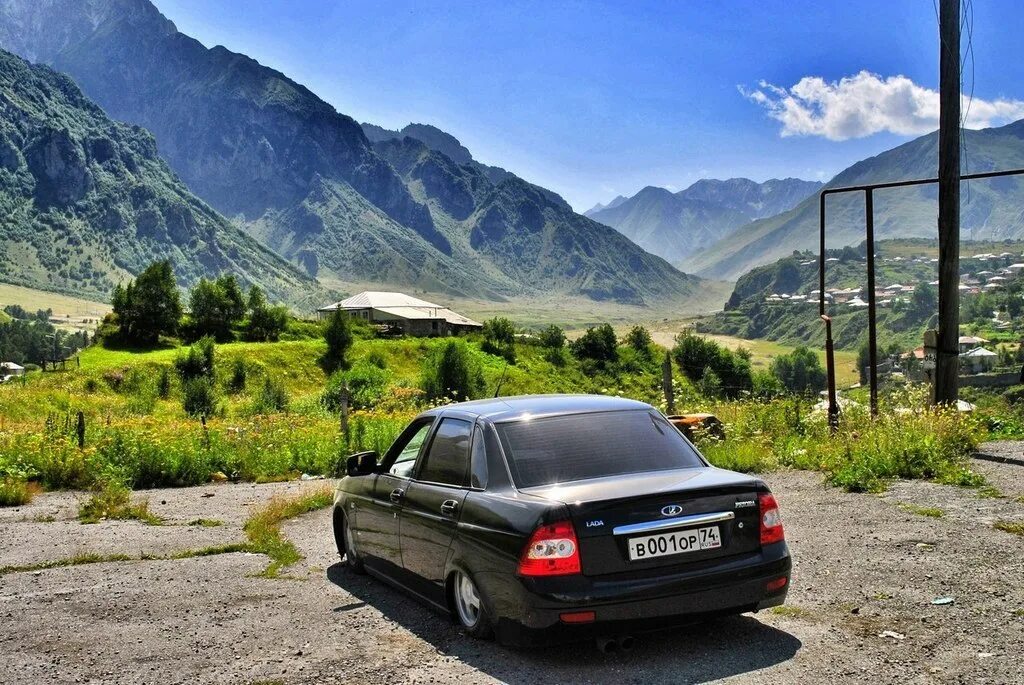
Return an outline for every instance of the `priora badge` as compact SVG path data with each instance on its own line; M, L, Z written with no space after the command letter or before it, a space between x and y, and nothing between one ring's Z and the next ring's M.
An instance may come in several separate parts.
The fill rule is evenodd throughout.
M667 516L676 516L682 513L683 509L680 505L672 505L664 506L661 510L662 515Z

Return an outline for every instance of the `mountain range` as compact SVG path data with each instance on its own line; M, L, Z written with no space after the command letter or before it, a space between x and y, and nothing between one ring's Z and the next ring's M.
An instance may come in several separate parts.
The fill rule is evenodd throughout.
M683 190L674 193L664 188L647 186L630 198L617 197L607 205L598 205L585 213L591 218L618 230L643 248L673 263L681 262L695 252L714 244L753 220L769 217L790 209L819 189L822 184L793 178L773 179L760 184L743 177L725 180L703 179Z
M68 74L110 117L145 128L154 135L158 152L194 194L304 271L330 285L372 283L499 299L509 296L560 293L633 304L686 299L696 291L698 281L638 247L610 228L577 214L556 193L530 184L502 169L478 163L456 139L433 127L412 124L400 133L357 123L287 76L221 46L208 48L182 33L147 0L0 0L0 47Z
M319 292L313 280L238 229L191 193L157 154L155 138L142 128L112 121L68 77L0 50L0 273L5 281L37 288L107 298L114 284L137 273L154 259L171 259L181 286L191 285L200 277L228 272L236 274L244 284L259 284L273 297L299 303Z
M753 222L732 233L728 238L691 255L682 262L682 268L705 276L733 280L754 267L772 262L797 250L819 249L819 200L814 194L787 212ZM963 240L1014 239L1024 237L1024 176L964 182L961 191L961 236ZM874 192L875 238L935 238L937 234L937 188L934 184ZM826 183L827 188L900 180L934 177L937 173L937 133L930 133L851 166ZM963 131L963 173L1024 168L1024 119L999 128ZM826 211L827 247L832 248L858 244L865 239L863 192L828 196Z

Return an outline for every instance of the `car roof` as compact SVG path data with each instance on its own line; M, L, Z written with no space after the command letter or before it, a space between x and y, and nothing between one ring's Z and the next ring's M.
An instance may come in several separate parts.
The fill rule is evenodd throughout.
M598 412L638 410L653 410L652 406L642 402L619 397L577 394L551 394L547 395L529 395L493 398L446 405L423 413L424 416L435 416L447 413L462 413L488 419L494 422L503 422L519 420L528 416L534 418Z

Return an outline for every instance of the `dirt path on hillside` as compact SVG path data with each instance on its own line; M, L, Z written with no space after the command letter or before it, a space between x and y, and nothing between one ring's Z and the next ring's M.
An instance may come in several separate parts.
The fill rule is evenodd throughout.
M350 573L337 563L326 510L287 522L282 529L307 557L277 581L253 576L266 566L265 556L237 553L179 560L102 563L0 575L0 682L13 684L52 682L157 683L252 683L257 681L375 683L582 682L691 683L722 679L742 683L1006 683L1024 680L1020 645L1024 643L1024 539L991 527L996 520L1024 520L1024 504L1012 497L982 498L975 491L915 482L898 483L884 496L849 494L824 486L819 473L785 472L765 476L781 502L796 566L787 610L719 620L712 624L643 637L631 654L603 656L588 644L518 652L466 638L441 616L372 579ZM280 491L296 492L318 484L291 483L271 485L227 485L148 492L152 510L176 524L202 517L220 520L224 525L206 529L184 525L152 527L133 522L108 522L85 527L74 521L75 494L45 494L30 506L0 511L0 565L31 563L89 551L165 552L242 539L241 525L253 505ZM978 462L994 484L1024 482L1024 466ZM941 508L939 519L911 512L911 507ZM939 597L952 597L952 604L932 604Z

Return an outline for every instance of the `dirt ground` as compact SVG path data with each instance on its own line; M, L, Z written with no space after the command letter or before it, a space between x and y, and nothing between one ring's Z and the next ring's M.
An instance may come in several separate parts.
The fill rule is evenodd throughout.
M443 617L373 579L352 574L337 563L326 510L289 521L282 529L306 556L281 579L253 577L267 565L264 556L240 553L177 560L100 563L0 575L0 683L255 683L260 681L350 683L606 683L690 683L723 680L740 683L1007 683L1024 681L1024 538L992 528L996 520L1024 521L1024 464L976 462L1004 497L982 497L975 491L917 482L900 482L883 495L846 494L823 485L820 473L784 472L765 476L780 500L796 567L786 610L722 619L707 625L644 636L629 654L603 655L588 643L518 652L465 637ZM25 507L0 510L0 566L33 564L83 553L160 554L243 540L241 526L252 506L281 491L297 492L316 483L225 485L147 492L152 510L172 524L156 527L128 521L83 525L74 520L80 493L45 494ZM1024 460L1020 442L989 445L985 452ZM215 529L184 525L199 517L224 521ZM936 518L913 512L912 507L939 507L944 515ZM952 604L932 604L937 598L952 598Z

